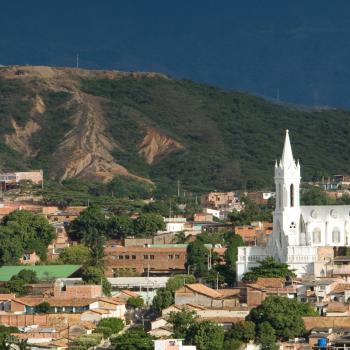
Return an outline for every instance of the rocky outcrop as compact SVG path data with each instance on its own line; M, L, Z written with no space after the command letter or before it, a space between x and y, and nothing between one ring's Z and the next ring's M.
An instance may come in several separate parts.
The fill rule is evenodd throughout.
M180 143L154 129L148 129L148 132L139 146L139 150L138 153L145 159L148 164L152 164L155 162L156 158L169 153L176 150L180 149L184 149L184 146Z

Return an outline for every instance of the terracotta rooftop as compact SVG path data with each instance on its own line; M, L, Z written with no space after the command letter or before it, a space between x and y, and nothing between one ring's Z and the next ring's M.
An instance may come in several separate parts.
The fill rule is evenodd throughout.
M1 301L10 300L16 297L16 295L11 293L2 293L4 294L0 294L0 299Z
M348 305L345 304L340 302L329 302L327 308L327 312L338 312L342 313L348 311L349 309Z
M222 294L221 294L215 290L208 287L202 284L198 283L194 284L187 284L182 288L179 289L176 293L180 293L182 292L186 293L188 289L193 292L214 298L222 298Z
M80 307L89 305L97 301L96 299L88 298L58 298L52 297L54 298L34 297L22 297L20 298L13 298L12 300L18 303L25 305L31 306L35 306L44 302L48 302L52 307L60 307L69 306Z
M330 293L331 294L339 294L344 293L345 290L350 290L350 284L340 283L338 284L334 287Z
M275 277L271 278L267 277L259 277L255 283L255 284L259 285L263 287L272 288L283 288L285 283L285 278L281 278Z
M130 297L132 297L136 298L140 296L139 294L133 291L127 290L121 290L121 294L122 293Z
M116 305L122 305L126 303L125 300L123 300L117 297L102 297L98 299L100 301Z

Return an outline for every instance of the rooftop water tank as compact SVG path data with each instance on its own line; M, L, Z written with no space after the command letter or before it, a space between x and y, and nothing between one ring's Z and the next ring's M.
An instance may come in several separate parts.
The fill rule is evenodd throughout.
M317 346L320 347L327 347L327 339L325 338L319 338L318 341Z

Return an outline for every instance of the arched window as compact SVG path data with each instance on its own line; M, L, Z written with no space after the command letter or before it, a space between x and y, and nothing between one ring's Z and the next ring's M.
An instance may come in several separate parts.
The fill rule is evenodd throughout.
M313 241L313 243L317 244L321 243L321 230L319 228L315 228L312 233Z
M282 186L283 185L279 184L279 208L282 208L283 206L283 202L282 197L283 199L282 195L283 196L282 190Z
M294 207L294 186L292 183L290 186L290 207Z
M332 232L332 242L335 243L339 243L340 241L340 231L338 227L335 227Z

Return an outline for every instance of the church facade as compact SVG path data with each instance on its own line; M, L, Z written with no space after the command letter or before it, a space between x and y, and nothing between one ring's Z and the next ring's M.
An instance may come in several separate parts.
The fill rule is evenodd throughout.
M296 273L298 277L307 276L326 276L331 264L334 254L334 247L350 246L350 206L346 205L322 206L300 206L300 162L294 160L288 131L287 129L281 161L275 163L276 206L273 215L273 232L266 247L252 246L238 248L237 269L237 275L238 281L252 266L257 266L259 261L271 256L280 261L288 264Z

